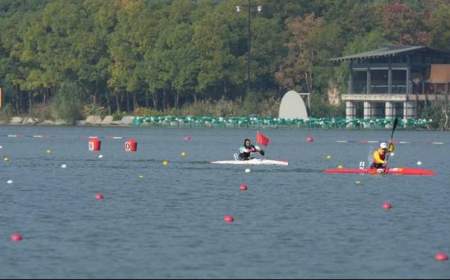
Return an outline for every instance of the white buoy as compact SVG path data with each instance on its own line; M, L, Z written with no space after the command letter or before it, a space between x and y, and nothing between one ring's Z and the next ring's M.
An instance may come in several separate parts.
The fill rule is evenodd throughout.
M99 153L98 158L103 158L103 156L104 155L100 154Z
M246 168L245 171L245 173L250 173L252 171L248 168Z
M396 154L393 152L391 152L390 155L392 157Z
M61 167L62 168L66 168L68 166L66 164L62 164Z
M2 147L4 146L0 145L0 149L4 148Z
M417 161L417 165L419 166L423 164L422 163L421 161Z
M13 183L13 179L12 181L11 179L6 182L8 184L12 184Z

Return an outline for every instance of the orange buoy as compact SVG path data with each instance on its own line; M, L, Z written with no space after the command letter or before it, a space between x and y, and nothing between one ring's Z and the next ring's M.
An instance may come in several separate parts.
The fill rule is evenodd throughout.
M137 150L137 142L134 138L130 138L132 139L127 140L124 145L124 148L126 152L136 152Z
M96 137L91 137L93 138L90 138L88 143L89 149L89 151L100 151L101 147L101 141L100 139Z
M19 233L13 233L10 237L11 241L18 242L22 240L23 238L21 234Z
M228 223L233 223L234 219L234 217L230 215L225 215L224 217L224 221Z

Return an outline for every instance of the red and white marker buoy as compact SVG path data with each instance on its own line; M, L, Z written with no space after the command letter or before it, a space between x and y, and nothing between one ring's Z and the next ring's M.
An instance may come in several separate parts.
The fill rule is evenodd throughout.
M19 233L13 233L12 235L11 233L10 239L11 241L18 242L22 240L23 238L21 234Z
M136 152L137 150L137 141L133 138L132 138L128 140L124 143L124 148L126 152Z
M437 254L436 252L435 259L437 261L447 261L448 259L448 255L443 252L438 252Z
M226 223L230 223L229 224L234 222L234 217L230 215L226 215L224 216L224 220Z
M244 184L240 184L240 191L247 191L248 189L248 185L243 183Z
M89 149L89 151L100 151L101 149L101 141L100 139L96 137L91 137L93 138L90 138L88 143Z

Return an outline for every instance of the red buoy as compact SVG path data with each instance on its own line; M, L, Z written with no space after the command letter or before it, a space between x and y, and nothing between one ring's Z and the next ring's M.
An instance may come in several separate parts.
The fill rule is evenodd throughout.
M240 190L243 191L247 191L248 187L247 184L240 184Z
M22 240L23 238L21 234L19 233L13 233L10 237L11 241L18 242Z
M130 138L132 139L127 140L124 145L124 148L126 152L136 152L137 150L137 142L134 138Z
M95 196L96 200L103 200L104 198L103 194L99 193L98 192Z
M447 261L448 259L448 255L442 252L438 252L437 254L436 252L435 259L435 260L440 261Z
M388 202L384 202L383 204L383 208L386 210L388 210L392 208L392 204Z
M100 151L101 147L101 140L96 137L92 137L94 138L90 138L88 144L89 147L89 151Z
M225 215L224 217L224 221L228 223L233 223L234 219L234 217L230 215Z
M312 136L308 136L306 139L307 142L310 143L314 142L314 138Z

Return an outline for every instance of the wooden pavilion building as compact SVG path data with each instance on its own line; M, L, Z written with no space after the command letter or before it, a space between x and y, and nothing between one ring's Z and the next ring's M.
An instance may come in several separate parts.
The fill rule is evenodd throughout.
M406 119L417 117L417 113L431 102L448 102L450 75L450 52L438 50L423 46L387 46L379 49L331 59L335 62L349 62L350 73L348 84L348 92L340 97L346 103L346 119L352 119L359 116L365 119L386 117L387 118L400 117Z

